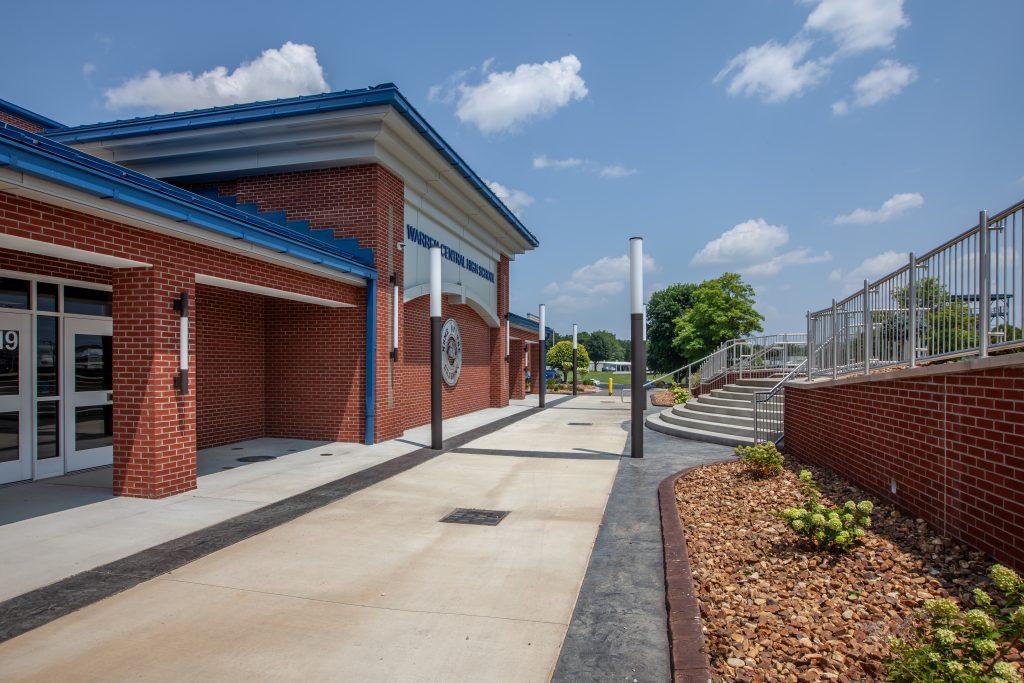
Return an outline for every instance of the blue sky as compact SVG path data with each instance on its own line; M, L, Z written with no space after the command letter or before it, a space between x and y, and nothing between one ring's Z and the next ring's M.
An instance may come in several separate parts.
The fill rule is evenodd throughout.
M924 251L973 224L979 209L1000 210L1024 197L1024 151L1018 137L1024 101L1024 61L1019 56L1019 27L1024 24L1024 4L1017 0L707 0L703 2L601 5L591 2L523 2L491 8L474 3L373 3L47 3L45 14L28 2L7 9L5 44L18 66L0 71L0 97L71 125L191 106L169 106L167 100L200 106L218 98L295 94L394 82L481 176L497 184L542 245L512 264L512 309L525 314L546 300L551 323L563 331L578 321L583 329L607 328L623 335L629 327L624 256L629 235L644 235L649 262L648 289L740 271L755 287L768 332L803 330L803 314L844 296L863 279L891 271L909 250Z

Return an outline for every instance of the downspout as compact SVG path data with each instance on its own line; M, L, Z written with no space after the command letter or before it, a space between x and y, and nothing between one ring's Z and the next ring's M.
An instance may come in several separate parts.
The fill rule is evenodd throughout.
M376 373L376 329L377 277L368 277L367 282L366 344L365 401L365 426L364 443L368 445L374 444L375 424L375 395Z

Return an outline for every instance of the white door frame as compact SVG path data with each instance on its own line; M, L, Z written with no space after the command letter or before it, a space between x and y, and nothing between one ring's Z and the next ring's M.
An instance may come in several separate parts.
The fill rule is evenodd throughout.
M67 472L111 464L113 460L113 446L108 446L76 451L76 407L82 407L112 405L113 388L90 391L75 391L76 356L75 336L81 334L108 336L113 337L113 321L109 319L90 319L65 317L63 321L62 343L63 385L62 401L63 405L62 433L64 469ZM113 358L107 358L106 362L111 363Z
M0 346L18 353L18 394L12 395L0 396L0 413L18 412L18 445L19 459L12 461L0 463L0 483L6 483L25 480L32 478L32 450L33 438L32 381L35 375L32 366L32 316L22 313L5 310L0 313ZM17 333L17 339L13 338L9 333ZM15 349L10 348L11 343L15 345Z

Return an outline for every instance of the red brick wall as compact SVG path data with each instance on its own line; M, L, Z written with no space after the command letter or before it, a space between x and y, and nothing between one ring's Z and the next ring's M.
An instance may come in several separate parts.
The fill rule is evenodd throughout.
M935 529L959 539L1018 569L1024 569L1024 363L1018 360L1015 365L941 374L912 374L896 379L881 379L813 388L786 388L785 450L797 458L835 469L877 495L926 520ZM892 495L890 485L894 480L898 490Z
M0 192L0 232L8 234L149 263L152 267L112 270L114 317L114 489L117 494L144 497L162 497L195 487L196 418L195 372L190 374L192 385L189 394L183 396L173 387L178 365L179 318L171 303L184 290L195 301L195 274L200 273L354 304L358 311L365 300L365 290L283 266L189 242ZM342 345L354 364L361 362L365 348ZM195 369L195 335L192 335L191 366ZM82 267L83 274L98 275L93 266Z
M0 122L11 124L29 132L37 133L44 130L44 128L36 124L9 113L0 110Z
M0 269L15 271L37 275L76 280L107 285L111 285L111 269L103 267L77 263L62 259L31 254L5 249L0 249ZM0 221L3 221L3 214L0 210Z
M388 281L392 272L396 275L400 292L404 291L402 254L395 246L404 237L404 185L403 180L380 165L366 165L243 177L216 184L221 195L235 195L240 203L255 203L260 211L285 211L290 220L307 220L312 228L333 230L338 238L356 238L360 247L373 249L380 276L377 292L377 328L376 367L377 385L375 413L375 441L399 437L411 424L393 399L389 401L388 385L389 372L394 373L394 386L398 387L398 378L404 374L401 357L396 364L390 358L392 328L390 320L392 286ZM399 320L400 346L404 344L405 320ZM400 317L404 317L403 307L399 305Z
M365 345L364 308L331 308L277 299L268 299L266 309L266 435L272 436L331 441L362 442L364 429Z
M491 329L476 312L466 305L452 305L443 299L442 320L454 318L459 326L462 342L462 365L460 377L455 387L442 384L442 414L445 419L489 407L491 403ZM407 428L428 423L430 419L430 404L429 385L430 373L429 296L421 296L405 304L405 341L399 350L404 370L400 382L400 404L407 417Z
M197 284L194 307L196 362L195 373L197 414L196 418L197 448L201 449L265 436L265 350L264 315L266 298L258 295Z

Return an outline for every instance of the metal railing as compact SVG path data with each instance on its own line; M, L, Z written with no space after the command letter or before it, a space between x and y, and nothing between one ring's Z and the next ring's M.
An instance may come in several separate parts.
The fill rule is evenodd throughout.
M969 356L985 357L992 350L1024 345L1022 330L1024 319L1021 296L1024 291L1024 268L1021 262L1021 249L1024 244L1024 200L990 218L983 210L976 225L920 257L909 253L906 265L872 283L865 280L861 290L827 308L807 314L807 339L814 350L804 371L808 379L854 373L870 374L873 369L895 365L915 366L918 362Z
M753 396L754 434L755 443L771 441L777 444L782 440L784 429L784 394L786 384L796 378L804 369L808 362L806 358L794 367L770 390L755 392Z

